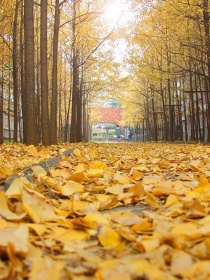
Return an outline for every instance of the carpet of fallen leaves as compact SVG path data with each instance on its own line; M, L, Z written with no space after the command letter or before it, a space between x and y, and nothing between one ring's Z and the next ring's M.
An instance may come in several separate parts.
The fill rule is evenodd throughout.
M210 146L197 144L133 143L115 143L109 144L81 143L47 147L48 148L19 145L0 145L0 180L2 187L8 177L15 174L16 177L7 190L0 192L0 279L29 279L33 280L48 279L53 280L76 279L118 280L145 279L210 279ZM63 156L57 165L46 170L38 162L63 154L64 150L74 148L71 156ZM32 177L33 183L23 176L22 169L27 167L33 170ZM133 211L142 208L142 211Z

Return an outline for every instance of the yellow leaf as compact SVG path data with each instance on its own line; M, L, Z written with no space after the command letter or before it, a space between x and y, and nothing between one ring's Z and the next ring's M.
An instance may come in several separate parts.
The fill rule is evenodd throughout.
M7 228L8 225L6 220L2 218L0 218L0 230Z
M167 181L163 182L156 184L154 189L153 190L153 194L156 196L167 195L171 194L172 190L172 182L170 181Z
M104 260L99 264L100 269L101 268L110 269L114 269L116 267L120 264L120 259L114 258L116 259Z
M205 178L202 178L197 186L194 190L194 192L198 193L200 196L207 192L210 188L210 185L207 178L203 177Z
M114 185L116 186L109 187L105 189L106 193L116 194L116 195L120 194L124 192L124 187L120 185Z
M145 232L149 232L153 230L153 225L148 218L143 218L141 221L131 227L131 229L133 232L140 233Z
M104 248L109 249L116 247L122 242L121 236L113 229L111 227L105 226L103 226L99 228L99 231L97 236L99 241Z
M84 217L84 221L90 223L94 222L97 226L104 225L109 225L110 222L107 220L108 219L101 214L99 213L89 213Z
M146 196L145 202L146 202L152 207L156 209L160 207L159 206L156 200L155 196L149 193L147 193L147 198Z
M0 170L0 180L3 179L5 179L9 176L13 174L13 170L10 168L6 166L5 167L1 167Z
M198 275L202 275L202 278L205 279L209 279L210 273L210 261L208 260L202 260L204 261L199 261L193 264L192 266L188 267L187 268L182 270L180 274L182 275L180 276L184 278L182 279L197 279L198 277Z
M5 193L6 196L9 197L20 196L21 194L21 190L20 190L24 185L23 179L22 181L21 178L15 178L14 180L9 187Z
M189 167L194 170L197 171L199 170L200 166L200 160L191 160L189 164Z
M210 253L210 238L208 238L203 241L197 244L190 249L190 253L195 256L201 259L205 259L205 258L207 259L209 257Z
M190 268L193 264L193 259L191 255L183 251L179 250L174 250L172 255L171 266L172 273L176 275L179 275L182 271L184 269Z
M66 184L62 186L60 185L56 185L53 187L63 195L65 196L69 196L75 193L78 193L83 191L84 190L84 186L77 182L69 180Z
M182 223L175 225L171 232L174 234L179 234L190 235L197 230L197 226L193 223L191 222L187 222L189 223Z
M84 164L80 163L76 166L75 170L75 174L76 173L84 172L86 168L85 168Z
M34 224L30 223L32 224L27 224L27 225L30 231L31 228L34 232L35 232L40 236L42 236L47 230L47 226L43 224Z
M29 247L28 238L28 227L25 225L24 225L14 229L9 229L1 230L0 233L0 246L6 250L7 247L10 242L13 246L15 252L21 255L25 255L28 251Z
M90 203L85 201L78 201L75 200L71 201L70 205L69 210L73 212L86 212L84 211L90 207Z
M195 198L194 201L194 202L190 208L189 212L187 213L187 217L190 218L195 218L204 217L208 214L207 213L204 207L199 201L199 200Z
M77 156L80 156L81 155L81 151L80 150L76 148L76 149L73 150L73 154Z
M144 237L140 242L143 246L146 252L149 253L153 251L160 246L160 240L158 238L150 237Z
M111 220L120 224L129 226L134 225L140 222L141 220L141 219L138 214L132 212L127 210L126 210L122 212L121 211L112 213L110 213L110 218Z
M143 175L143 173L135 170L134 169L132 177L133 179L138 181L142 179Z
M89 181L89 178L83 173L85 172L78 172L80 173L75 173L70 176L69 179L70 180L77 182L79 182L79 183L83 181Z
M63 217L57 216L54 212L54 210L53 206L46 201L44 197L43 197L38 193L34 191L24 188L21 190L22 194L23 208L28 214L31 219L34 223L40 223L46 221L56 221L60 219L63 219Z
M103 169L107 168L107 165L101 161L96 161L98 162L95 162L91 164L90 163L90 168L95 169Z
M30 280L36 280L45 279L58 280L62 279L62 273L66 265L64 261L54 260L48 256L44 256L42 257L33 259L32 266L29 276Z
M137 183L133 186L128 189L128 192L133 192L134 197L135 196L139 196L147 194L146 193L144 189L144 188L140 182Z
M114 180L120 183L121 184L126 184L130 182L130 181L129 177L118 173L117 172L114 176Z
M65 243L72 242L78 242L82 240L87 240L90 236L91 235L87 232L83 230L71 229L70 230L59 228L61 227L56 227L58 228L53 228L53 231L55 232L51 232L49 235L49 238L51 238L51 240L56 240L61 242L65 244Z
M87 173L87 176L90 178L102 177L104 174L104 170L102 169L94 169L90 168Z
M40 181L41 177L48 175L47 174L47 173L43 167L38 165L34 165L36 166L32 166L31 168L33 171L33 175L39 179Z
M176 195L172 194L170 194L167 198L166 202L164 206L165 208L169 207L179 201L178 200L178 199Z
M28 213L25 213L18 215L15 213L11 212L9 208L8 209L7 201L5 195L6 194L2 191L0 191L0 216L6 219L7 220L19 220L23 219L26 215Z

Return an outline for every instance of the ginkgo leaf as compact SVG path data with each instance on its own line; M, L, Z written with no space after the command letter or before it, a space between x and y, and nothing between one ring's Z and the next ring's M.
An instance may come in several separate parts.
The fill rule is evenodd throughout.
M148 218L143 218L145 219L142 219L136 224L131 227L131 229L132 231L137 233L148 232L153 230L153 225Z
M80 150L76 148L76 149L73 150L73 154L77 156L80 156L81 155L81 151Z
M28 236L28 227L25 225L24 225L14 229L5 229L0 231L0 246L6 250L9 243L11 243L13 246L15 252L19 254L25 256L28 251L29 247Z
M156 209L160 207L159 206L155 197L155 196L149 193L148 192L145 200L145 202L146 202L152 207Z
M172 273L175 275L180 275L181 271L184 269L190 268L193 264L193 259L191 255L183 251L179 250L174 250L172 256L171 265Z
M27 225L29 229L30 231L30 229L37 233L39 236L42 236L44 233L45 232L47 231L47 226L43 224L36 224L32 223L34 224L30 223L32 224L27 224Z
M13 170L10 168L6 166L2 167L0 167L0 181L1 181L7 178L8 176L13 174Z
M69 196L75 193L78 193L83 191L84 190L84 186L79 183L78 183L74 181L69 180L66 184L61 186L62 185L55 185L54 188L63 195L65 196Z
M130 182L130 181L129 177L118 173L117 172L114 176L114 180L115 180L121 184L126 184Z
M90 168L93 169L103 169L107 168L107 166L104 162L100 161L97 161L95 162L91 164L90 163Z
M207 259L210 254L210 238L208 238L203 241L199 243L194 245L190 250L190 254L191 254L201 259L205 259L205 258Z
M190 218L195 218L204 217L208 214L207 213L204 206L202 205L198 199L194 199L194 201L191 207L190 206L190 210L187 214L187 217Z
M110 217L111 220L116 222L122 225L127 225L129 226L134 225L140 222L141 220L141 218L137 214L127 210L122 212L121 211L114 213L111 214Z
M79 183L85 181L89 181L89 178L83 173L85 172L78 172L80 173L75 173L70 176L69 179L70 180L74 181Z
M175 234L177 234L192 235L194 231L195 233L197 229L197 227L194 223L190 222L186 223L182 223L175 225L171 232Z
M7 197L16 196L20 196L21 194L21 189L24 185L24 181L20 178L15 178L14 180L6 191L5 194Z
M33 171L34 176L38 178L40 181L41 177L48 175L47 174L47 173L43 167L38 165L34 165L36 166L32 166L31 168Z
M106 193L116 194L116 195L120 194L124 192L124 187L120 185L114 185L114 186L106 188Z
M63 218L54 213L54 208L49 204L48 204L46 200L36 192L25 188L21 189L22 194L23 208L28 214L31 219L34 223L38 223L46 221L56 221Z
M84 164L80 163L75 167L75 173L85 172L83 171L85 171L87 167L84 166Z
M104 174L104 169L96 169L90 168L87 173L87 177L92 178L102 177Z
M147 253L149 253L153 251L160 246L160 240L157 238L150 237L152 238L150 238L148 237L143 239L139 242L143 245L143 247Z
M5 198L5 193L2 191L0 191L0 216L6 219L7 220L20 220L24 218L27 214L28 213L23 213L19 215L10 211L10 209L8 207L6 197Z
M146 193L143 186L139 181L138 183L137 183L133 186L128 189L128 192L133 192L134 197L135 196L139 196L147 194Z
M105 248L110 249L116 247L122 242L122 238L121 237L115 230L110 227L106 226L101 226L99 229L98 234L97 236L99 241L102 245Z
M170 194L167 198L166 202L164 206L164 207L168 208L166 207L169 207L177 202L178 202L178 197L176 195L172 194Z
M44 257L37 258L33 260L31 271L29 275L29 276L31 280L35 280L46 279L50 277L54 280L59 280L62 278L63 270L65 266L65 262L64 261L54 260L48 256L42 256Z

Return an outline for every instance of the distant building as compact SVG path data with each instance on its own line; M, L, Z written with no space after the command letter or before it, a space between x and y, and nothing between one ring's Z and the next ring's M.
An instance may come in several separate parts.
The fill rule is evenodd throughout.
M115 135L115 128L117 124L119 124L122 119L122 116L123 108L119 107L109 107L105 108L102 108L98 109L98 112L100 116L100 122L96 124L93 125L92 130L92 139L97 140L113 140Z
M99 122L104 123L116 123L116 124L120 122L122 120L122 116L123 108L119 107L113 107L111 108L101 108L99 109L99 113L101 116L101 121Z

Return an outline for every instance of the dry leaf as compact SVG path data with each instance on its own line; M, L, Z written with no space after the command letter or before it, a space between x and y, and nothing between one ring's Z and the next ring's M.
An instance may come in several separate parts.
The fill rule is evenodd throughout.
M10 211L8 207L7 202L5 195L6 194L2 191L0 191L0 216L7 220L20 220L24 218L25 217L27 213L23 213L19 215L17 215L17 214Z

